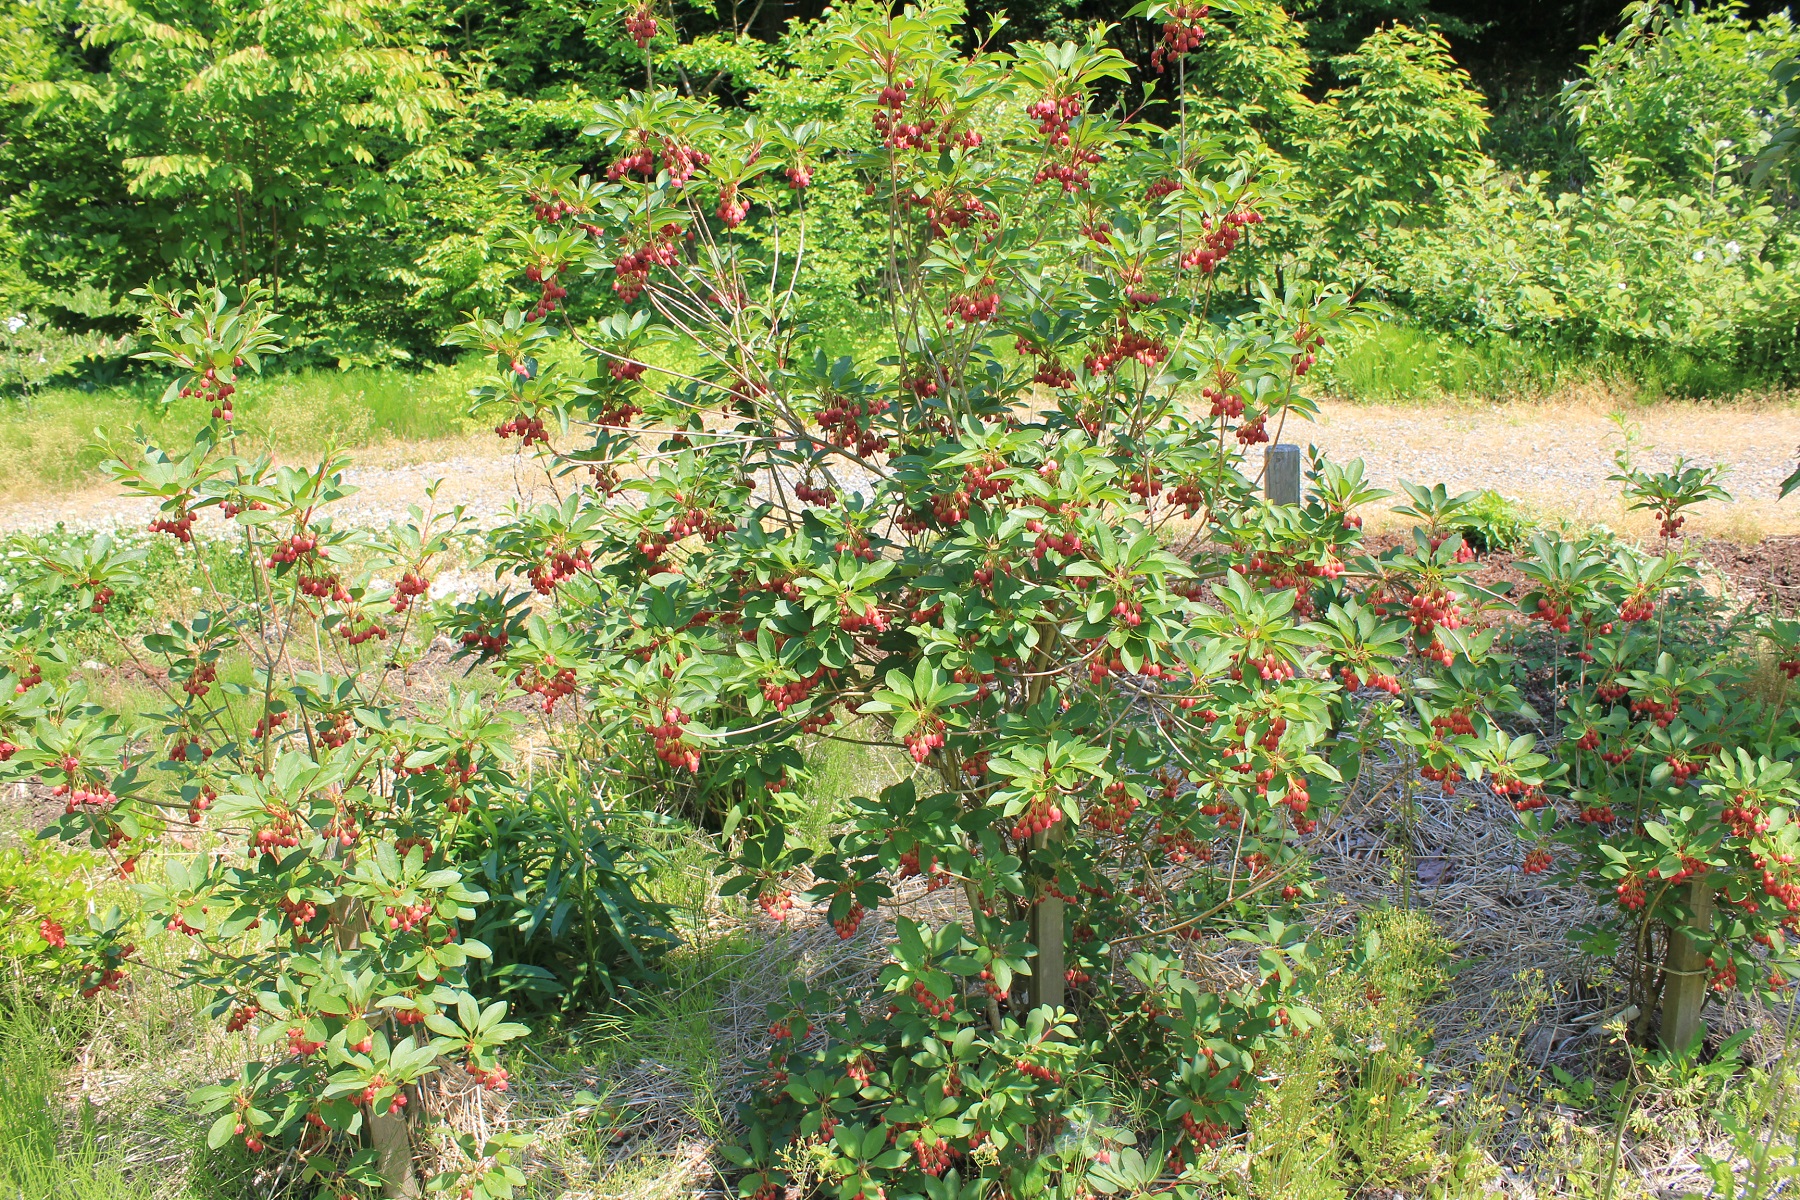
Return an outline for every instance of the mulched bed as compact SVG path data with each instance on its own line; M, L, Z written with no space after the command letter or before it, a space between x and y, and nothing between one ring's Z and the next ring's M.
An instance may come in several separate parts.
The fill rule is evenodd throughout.
M1717 539L1695 539L1684 544L1692 556L1721 575L1728 584L1731 596L1758 609L1767 609L1789 618L1800 611L1800 535L1779 535L1748 545ZM1517 596L1525 590L1528 581L1516 566L1521 554L1498 551L1479 557L1477 569L1465 577L1484 588L1493 588L1500 583L1511 583L1511 595ZM1378 556L1393 547L1412 545L1411 534L1380 533L1364 539L1365 551Z

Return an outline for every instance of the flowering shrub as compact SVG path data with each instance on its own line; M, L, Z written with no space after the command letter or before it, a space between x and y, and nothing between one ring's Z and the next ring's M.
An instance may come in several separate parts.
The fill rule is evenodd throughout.
M1583 934L1591 951L1618 956L1645 1024L1670 983L1670 956L1678 936L1696 943L1712 991L1783 989L1794 974L1793 940L1800 929L1800 878L1795 811L1800 789L1792 775L1800 739L1791 698L1800 668L1800 623L1764 620L1741 630L1701 624L1682 611L1698 575L1677 552L1657 557L1591 542L1553 544L1539 537L1524 569L1535 585L1519 606L1553 638L1553 681L1563 734L1555 749L1567 794L1555 801L1534 791L1515 798L1525 830L1539 840L1525 869L1549 870L1557 842L1571 851L1562 874L1593 892L1604 919Z
M197 515L214 508L236 540L245 571L215 574L212 555L190 551L201 596L192 615L146 635L114 619L116 597L137 585L146 551L104 538L35 547L36 586L57 588L163 696L166 708L125 718L89 702L78 679L45 668L63 658L55 633L30 620L10 631L0 686L0 771L41 781L65 809L52 831L93 848L138 892L148 920L192 944L182 968L231 1030L250 1029L261 1052L235 1081L201 1091L195 1101L215 1117L208 1142L238 1141L252 1153L289 1147L332 1195L366 1184L412 1187L412 1137L407 1117L421 1081L453 1062L491 1091L507 1086L495 1050L524 1027L504 1021L505 1003L479 1004L463 985L470 965L490 952L466 933L485 897L448 853L474 811L509 786L512 715L456 694L440 711L421 710L404 697L406 663L433 631L420 606L424 583L467 521L461 511L420 510L382 536L334 525L328 507L347 493L340 460L284 468L236 454L230 406L238 375L275 347L268 308L254 291L237 307L220 295L156 295L150 356L178 373L169 401L200 406L204 419L190 446L166 448L144 441L109 465L122 487L159 504L152 530L187 546ZM116 907L78 926L46 920L41 937L79 962L84 996L116 991L128 983L145 929ZM513 1170L503 1154L474 1173L498 1188ZM139 871L141 855L161 844L157 872Z
M1527 732L1525 658L1495 652L1506 620L1535 620L1582 668L1553 670L1554 699L1639 777L1631 821L1576 820L1607 871L1651 865L1629 837L1663 844L1657 878L1738 869L1669 805L1701 795L1783 887L1784 815L1787 782L1780 700L1761 739L1690 723L1710 678L1634 634L1679 575L1674 562L1543 541L1519 612L1468 582L1475 554L1455 531L1471 497L1408 486L1411 543L1368 557L1355 509L1380 497L1356 464L1311 461L1303 504L1263 503L1253 451L1311 412L1307 374L1357 315L1344 297L1306 286L1221 288L1219 268L1266 233L1255 186L1241 174L1215 180L1181 131L1128 122L1094 100L1127 64L1103 39L963 55L949 45L957 13L832 17L837 85L861 98L852 145L654 89L596 109L602 177L549 167L516 181L528 224L508 237L527 305L465 322L456 340L493 358L474 404L549 473L557 501L513 510L485 534L433 501L381 535L334 524L344 464L281 468L235 454L231 406L239 375L276 347L262 298L156 296L155 359L178 375L168 397L209 415L189 447L140 445L111 468L125 488L159 503L153 529L185 545L209 507L241 538L248 581L234 592L202 569L205 610L118 650L155 666L169 705L146 733L41 671L39 633L7 635L9 774L36 776L66 802L60 826L135 880L139 854L170 829L217 828L229 851L167 858L163 880L136 882L158 924L195 944L190 968L228 1022L270 1049L235 1081L204 1093L215 1143L294 1147L329 1188L407 1187L416 1084L452 1062L492 1091L507 1085L495 1048L521 1032L475 985L529 986L543 909L589 817L506 805L516 713L466 693L423 711L399 687L423 642L440 630L564 728L602 789L706 823L725 843L724 890L779 920L810 904L847 940L892 906L895 946L872 1001L796 990L774 1010L735 1157L745 1198L816 1184L841 1198L1077 1190L1131 1135L1138 1172L1185 1188L1241 1123L1273 1044L1316 1020L1302 1000L1317 957L1297 919L1313 888L1305 847L1382 746L1430 781L1483 780L1547 840L1559 805L1622 811L1629 782ZM808 187L827 158L886 211L884 337L873 352L833 356L799 317L808 288ZM788 840L812 738L904 747L913 776L851 806L850 821L819 854ZM40 562L102 624L137 560L99 541ZM112 916L70 938L96 995L127 980L138 933ZM502 1196L516 1181L515 1145L463 1143L435 1188ZM661 940L651 905L581 911L575 933L607 955ZM437 564L478 537L499 588L437 610L426 605ZM1165 68L1200 44L1205 11L1150 5ZM609 284L618 312L587 325L563 322L581 275ZM1660 929L1687 922L1668 885L1644 903ZM468 847L517 903L487 906ZM630 36L646 46L659 35L650 8L630 10ZM520 960L489 970L478 927ZM587 356L551 355L559 325ZM629 892L630 870L596 871Z
M71 965L76 952L67 945L71 928L80 934L92 892L81 857L57 847L0 844L0 957L14 974L11 982L27 981L33 988L53 984L57 973Z
M452 618L463 646L555 704L573 693L619 787L716 824L732 846L724 889L782 920L804 901L849 939L904 890L953 896L949 919L900 918L880 1002L868 1010L803 990L775 1011L738 1159L746 1197L812 1178L846 1198L1077 1178L1107 1149L1062 1131L1132 1092L1153 1095L1157 1170L1193 1171L1241 1121L1269 1046L1312 1019L1298 996L1314 957L1292 915L1312 889L1301 847L1393 714L1401 661L1411 650L1449 661L1451 544L1387 584L1398 607L1386 620L1348 587L1367 487L1359 469L1314 463L1314 495L1299 509L1263 505L1248 454L1307 412L1306 374L1353 314L1343 298L1299 285L1249 295L1217 288L1218 266L1258 234L1262 217L1247 179L1209 180L1176 131L1146 137L1095 109L1094 88L1123 78L1123 59L1102 41L1020 47L1015 58L952 51L953 14L928 8L888 19L835 18L842 84L862 98L860 140L844 148L660 91L601 106L591 132L609 148L601 179L548 170L519 183L537 224L513 240L534 308L470 320L457 338L494 356L497 372L476 398L566 485L563 501L517 512L489 536L492 559L531 593L466 604ZM823 157L848 163L887 214L887 339L871 355L830 357L796 316L809 287L807 186ZM853 806L853 825L818 856L788 842L809 738L844 738L903 746L916 776ZM536 353L565 290L584 272L609 283L624 312L571 333L592 355L591 373L551 370ZM1167 62L1196 45L1202 16L1189 7L1168 15ZM1196 978L1186 948L1230 933L1214 976ZM1366 683L1385 690L1372 710L1347 694ZM1397 621L1411 599L1437 618Z

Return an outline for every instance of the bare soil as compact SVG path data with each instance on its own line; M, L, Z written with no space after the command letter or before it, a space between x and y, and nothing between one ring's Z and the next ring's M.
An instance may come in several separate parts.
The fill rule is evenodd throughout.
M1706 571L1716 573L1718 591L1737 603L1791 617L1800 611L1800 535L1778 535L1747 545L1725 539L1696 537L1677 544ZM1514 597L1525 591L1528 581L1517 565L1520 553L1497 551L1480 556L1466 579L1481 587L1499 591L1499 585L1508 584ZM1374 555L1412 541L1408 535L1392 532L1371 534L1364 542L1365 550ZM1661 542L1651 542L1651 549L1661 549Z

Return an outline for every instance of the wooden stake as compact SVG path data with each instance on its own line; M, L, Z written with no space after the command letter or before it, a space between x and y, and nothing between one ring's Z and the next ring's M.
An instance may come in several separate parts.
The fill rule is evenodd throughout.
M383 1194L390 1200L414 1200L422 1194L415 1167L409 1122L403 1109L398 1113L390 1113L382 1106L368 1105L364 1112L370 1147L376 1151L378 1170L383 1180ZM340 950L348 952L357 945L360 935L368 926L367 911L361 902L346 898L337 905L337 943Z
M1676 927L1670 934L1670 945L1666 961L1660 1039L1665 1049L1677 1053L1684 1052L1692 1042L1699 1028L1709 980L1702 946ZM1703 932L1711 930L1714 899L1712 882L1703 874L1690 882L1688 904L1692 927Z
M1301 476L1302 454L1299 445L1282 443L1268 446L1265 450L1264 488L1267 500L1272 504L1297 505L1301 502Z

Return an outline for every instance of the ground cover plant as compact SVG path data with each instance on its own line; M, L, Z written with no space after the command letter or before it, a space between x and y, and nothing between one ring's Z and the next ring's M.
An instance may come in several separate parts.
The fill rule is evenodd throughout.
M1628 1060L1699 1063L1698 1020L1708 991L1772 1000L1788 992L1800 891L1794 860L1796 627L1706 604L1679 549L1683 512L1721 494L1708 470L1621 471L1621 486L1662 523L1661 554L1600 534L1535 536L1517 595L1475 583L1476 540L1520 540L1483 497L1409 484L1396 510L1415 525L1401 546L1365 553L1358 510L1383 499L1356 464L1310 458L1300 504L1264 499L1259 452L1310 414L1315 367L1366 316L1346 294L1295 276L1222 286L1269 230L1261 184L1190 133L1185 90L1164 123L1097 99L1130 65L1106 35L993 50L956 45L957 9L834 15L827 78L854 103L830 137L663 88L646 12L632 12L647 85L595 110L596 173L545 166L510 182L517 225L494 242L527 289L524 304L468 318L455 339L488 364L472 409L556 486L558 500L481 522L424 494L408 519L376 531L340 521L346 459L279 466L240 442L240 393L282 344L269 294L151 293L150 350L188 435L113 434L108 472L159 507L148 532L190 565L201 594L154 628L128 616L153 552L136 538L23 542L23 605L0 642L0 769L60 808L46 832L96 855L117 879L103 903L32 891L22 956L101 1007L137 985L153 953L226 1033L249 1035L240 1071L192 1095L208 1141L324 1194L513 1195L534 1153L522 1131L451 1127L445 1095L505 1096L527 1031L612 1005L655 1004L680 937L653 886L669 862L621 820L647 811L708 841L717 894L774 922L818 919L840 943L889 929L861 977L784 980L736 1110L720 1114L721 1174L741 1198L1193 1194L1320 1173L1361 1190L1404 1185L1437 1137L1416 1010L1449 979L1445 948L1412 917L1375 917L1351 939L1314 930L1329 908L1318 867L1341 823L1370 810L1404 828L1422 791L1475 782L1518 814L1521 879L1558 872L1599 899L1584 944L1628 989ZM882 341L835 355L809 320L813 179L828 169L856 182L878 212ZM1328 1167L1268 1156L1254 1131L1318 1123L1281 1070L1351 1091ZM822 744L892 750L899 777L821 818L807 809ZM153 705L98 704L69 660L99 646L161 694ZM1159 64L1182 81L1207 15L1152 5ZM430 599L446 562L480 560L495 585L470 600ZM421 699L411 672L434 654L487 674ZM1467 1145L1435 1179L1481 1185ZM560 329L584 355L545 354Z

